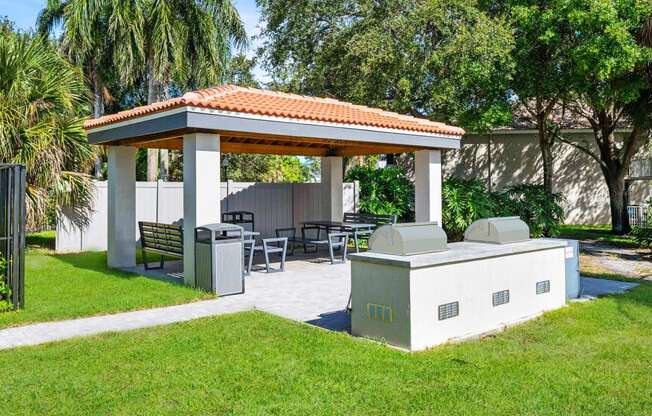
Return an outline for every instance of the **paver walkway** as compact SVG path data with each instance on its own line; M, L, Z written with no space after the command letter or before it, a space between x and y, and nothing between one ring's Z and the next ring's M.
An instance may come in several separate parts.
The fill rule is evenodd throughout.
M0 330L0 350L22 346L34 345L77 337L109 332L129 330L186 321L199 318L256 309L265 311L285 318L306 322L332 330L350 331L350 318L343 311L347 303L350 291L350 264L330 265L300 261L287 263L287 272L271 274L254 272L247 280L245 294L174 306L70 320L44 323ZM609 293L619 293L638 285L633 283L583 278L583 297L592 298Z

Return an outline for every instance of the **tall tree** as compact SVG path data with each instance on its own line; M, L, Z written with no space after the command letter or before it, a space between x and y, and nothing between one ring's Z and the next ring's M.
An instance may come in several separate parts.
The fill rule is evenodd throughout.
M608 187L611 211L612 229L615 234L623 234L631 231L626 208L625 179L632 159L650 137L650 116L652 112L652 88L649 70L652 66L652 48L646 43L644 33L652 13L652 4L646 1L630 0L605 0L599 1L577 0L567 3L565 12L575 39L572 55L573 82L569 87L575 90L576 99L571 107L575 114L586 119L593 130L593 143L575 142L562 138L563 141L578 148L590 156L598 163ZM616 128L622 125L630 125L632 130L621 139L615 135Z
M147 100L149 104L167 98L168 88L171 82L184 86L200 87L214 85L223 80L232 45L243 46L247 43L247 35L237 10L231 0L188 0L182 1L150 0L138 2L139 8L137 14L144 24L141 42L144 55L144 66L148 88ZM156 180L157 151L151 149L148 153L148 180ZM161 178L167 179L168 161L167 150L160 150L160 162Z
M128 84L141 78L147 84L147 104L165 99L172 83L184 89L213 85L222 81L232 46L241 47L247 43L246 32L232 0L50 0L40 16L40 26L45 30L50 30L58 23L63 23L63 44L76 61L90 67L90 74L102 72L97 68L111 68L123 83ZM158 150L150 150L148 154L148 180L156 180L158 171ZM167 154L162 159L163 176L167 176ZM95 94L98 101L102 98L99 84ZM98 84L107 81L98 76Z
M135 11L135 1L117 1L113 2L106 0L93 1L83 0L48 0L37 20L38 29L40 34L54 33L59 26L62 30L61 37L61 46L64 52L73 63L82 67L93 92L94 99L93 114L96 119L105 113L106 98L111 96L108 86L117 82L119 73L129 80L126 86L130 86L135 77L135 59L140 53L138 42L142 25ZM101 178L101 152L98 152L95 165L95 176ZM128 79L124 74L132 74Z
M349 101L422 117L452 122L477 129L504 122L509 114L506 84L512 71L510 52L513 45L511 29L501 17L492 18L478 9L475 1L453 0L392 0L380 2L371 0L309 0L296 3L291 0L257 0L264 20L262 62L271 74L274 85L294 92L337 97Z
M542 158L544 186L547 192L553 193L553 155L552 151L559 125L552 117L553 113L565 99L569 92L570 72L569 68L572 40L567 21L562 9L565 0L508 0L506 1L490 1L489 10L507 15L514 27L515 46L513 52L515 68L510 88L518 99L518 112L523 114L538 130L538 140Z
M83 123L90 101L90 93L84 84L82 73L61 55L57 47L44 38L15 33L9 30L0 30L0 163L25 163L27 170L27 220L30 227L47 225L47 211L53 204L59 215L68 215L75 224L82 225L87 221L93 193L92 177L84 173L91 168L95 154L86 139Z

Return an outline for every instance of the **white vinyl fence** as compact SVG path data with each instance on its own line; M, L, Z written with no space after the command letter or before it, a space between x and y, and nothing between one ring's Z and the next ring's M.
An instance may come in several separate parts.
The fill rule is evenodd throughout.
M321 218L321 183L247 183L229 182L221 184L221 212L232 211L252 211L255 215L255 228L264 236L273 236L276 228L299 227L302 221ZM89 225L81 230L73 226L67 220L60 220L57 225L56 236L56 252L70 252L106 250L107 246L107 182L96 182L95 203ZM183 182L137 182L136 189L136 221L151 221L171 224L180 223L183 218ZM343 192L344 212L356 211L358 203L358 188L355 183L345 183Z

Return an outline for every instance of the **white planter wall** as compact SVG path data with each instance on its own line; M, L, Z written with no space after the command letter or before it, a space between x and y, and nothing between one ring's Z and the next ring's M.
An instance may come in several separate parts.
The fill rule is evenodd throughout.
M299 228L302 221L321 218L321 183L248 183L230 182L221 184L221 212L238 210L255 212L256 231L260 231L263 236L274 236L274 229L294 226ZM64 219L58 222L56 233L56 252L70 252L106 250L107 246L107 182L96 182L95 204L89 226L81 231ZM183 182L136 182L136 221L152 221L164 223L179 223L183 217ZM356 211L358 202L358 187L353 183L344 183L343 190L344 212Z

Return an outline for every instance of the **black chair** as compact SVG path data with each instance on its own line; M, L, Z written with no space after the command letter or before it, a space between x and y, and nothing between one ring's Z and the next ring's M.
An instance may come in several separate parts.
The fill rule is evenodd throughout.
M245 229L248 224L251 228L249 231L255 231L255 226L254 213L247 211L229 211L221 214L222 221L220 222L225 223L236 224L244 227Z

